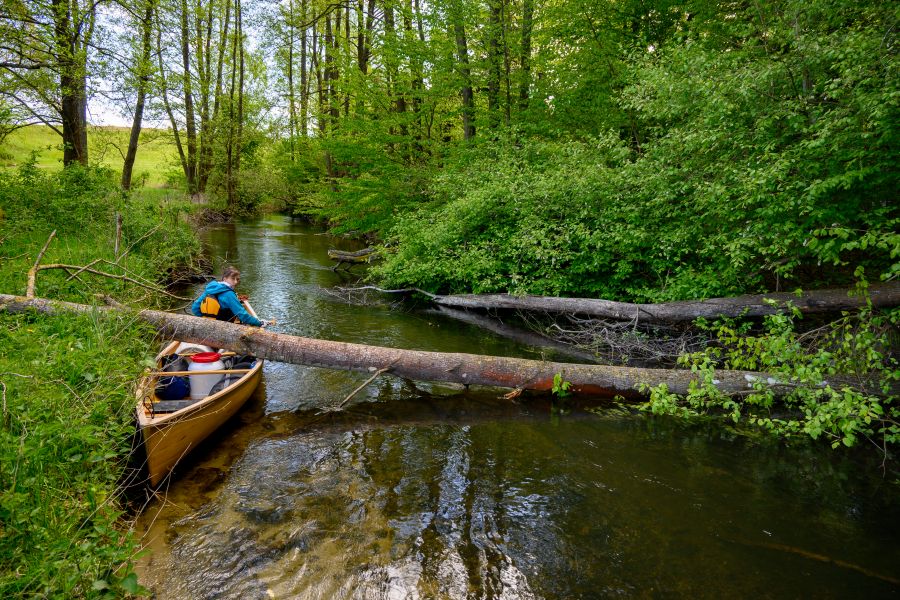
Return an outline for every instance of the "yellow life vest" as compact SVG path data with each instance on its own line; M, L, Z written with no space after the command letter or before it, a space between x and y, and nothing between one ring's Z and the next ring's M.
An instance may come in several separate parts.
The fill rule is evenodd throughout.
M207 295L201 302L200 307L200 311L203 317L232 322L236 321L236 316L233 311L228 308L221 305L218 299L215 295Z

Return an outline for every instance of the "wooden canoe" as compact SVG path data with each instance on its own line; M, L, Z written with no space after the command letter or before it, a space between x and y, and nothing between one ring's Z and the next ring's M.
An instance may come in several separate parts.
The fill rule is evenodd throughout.
M186 406L170 412L155 411L153 406L162 406L166 402L158 400L155 391L164 358L176 352L180 342L174 340L157 355L157 369L146 373L138 384L136 414L137 426L142 439L146 455L146 465L150 485L155 488L164 479L180 460L241 408L257 387L261 379L263 361L258 358L249 370L241 370L239 379L220 391L197 401L182 401ZM252 308L246 304L249 311L256 316Z

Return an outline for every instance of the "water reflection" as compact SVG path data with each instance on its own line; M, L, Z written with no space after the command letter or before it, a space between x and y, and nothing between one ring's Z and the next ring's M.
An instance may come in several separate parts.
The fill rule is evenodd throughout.
M319 415L316 408L339 403L366 375L267 363L264 384L247 408L187 461L164 501L151 506L139 524L154 552L142 564L142 581L160 598L586 598L617 596L730 596L803 597L890 596L900 593L897 577L900 504L895 475L883 480L873 466L807 446L791 447L736 437L718 426L683 426L669 420L647 418L611 408L592 412L577 404L556 412L546 398L526 397L519 404L498 400L498 393L406 382L385 376L364 390L345 412ZM302 226L269 219L264 228L248 225L212 232L215 248L228 247L262 316L283 318L289 330L341 340L437 350L532 356L540 349L517 345L439 315L416 315L383 308L363 309L339 305L319 289L339 281L324 256L329 240Z

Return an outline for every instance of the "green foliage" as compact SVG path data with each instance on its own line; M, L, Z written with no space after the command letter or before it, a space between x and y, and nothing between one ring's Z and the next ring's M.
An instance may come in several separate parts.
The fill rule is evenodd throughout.
M606 209L615 202L617 171L625 162L628 150L613 136L588 140L548 141L510 138L465 150L447 161L447 166L431 185L430 201L414 213L401 214L387 244L393 251L377 273L391 284L402 282L431 290L484 292L502 290L558 295L568 293L595 294L610 293L621 280L602 280L599 275L614 270L622 257L606 237L612 223L600 224L615 216Z
M338 179L319 213L340 223L355 222L384 235L387 261L373 274L392 287L415 286L438 292L495 292L598 296L643 301L660 301L734 294L776 288L788 279L806 287L850 284L855 267L886 280L900 274L896 174L900 93L894 54L883 40L892 18L890 11L873 2L766 2L725 19L703 14L677 35L663 21L647 40L661 42L652 53L639 46L623 62L622 86L606 90L619 115L603 125L614 130L592 129L587 118L580 132L566 134L521 122L518 130L476 138L475 145L444 153L412 176L422 191L398 194L393 171L379 167L364 171L364 188L355 180ZM612 49L581 49L601 56ZM556 113L562 111L563 98L555 98ZM578 114L569 96L566 111ZM393 213L394 227L385 228ZM376 215L364 222L360 214Z
M0 173L0 209L6 217L0 224L5 259L0 265L0 289L8 293L24 293L25 274L50 232L56 229L58 237L50 246L42 262L86 265L98 259L110 262L94 264L98 270L159 282L167 271L189 263L199 251L199 243L187 222L192 207L186 202L161 202L150 190L124 195L118 187L116 176L105 168L85 167L76 164L57 172L39 170L32 159L26 162L14 173ZM92 303L94 293L110 293L123 301L139 293L134 287L124 287L118 282L85 274L81 281L69 279L64 271L48 270L40 273L38 280L40 295ZM122 217L121 252L128 251L118 266L114 266L115 218L117 211Z
M110 598L142 593L131 567L139 544L121 527L122 507L117 486L130 450L134 401L132 385L149 360L153 331L132 318L91 315L42 316L0 314L0 388L3 392L0 446L0 597ZM43 172L31 159L16 172L0 174L0 233L3 255L0 259L0 292L21 294L25 292L26 274L52 229L57 233L41 263L92 264L96 269L151 282L162 280L168 270L190 260L200 247L186 220L190 205L170 202L147 191L125 196L118 189L116 178L107 170L73 165L58 172ZM110 294L119 300L162 305L161 295L130 284L82 273L77 280L60 270L44 270L37 275L37 295L94 304L97 294ZM114 264L115 212L122 216L121 259Z
M4 209L9 220L15 222L19 230L32 230L50 225L62 234L78 232L94 227L97 221L110 221L120 198L112 171L101 167L85 167L78 165L52 173L45 172L37 167L38 153L32 152L30 158L22 163L16 172L0 172L0 204Z
M151 355L148 341L153 338L146 326L127 318L105 317L95 314L60 317L0 314L0 382L4 396L0 424L0 595L4 597L47 597L86 598L119 597L140 591L131 568L140 543L117 525L122 513L117 487L130 447L134 399L131 385Z
M571 382L565 380L562 373L556 373L554 376L551 391L552 394L561 399L565 398L570 395Z
M812 331L799 332L797 325L801 313L779 314L766 318L764 332L755 335L746 324L723 322L708 327L716 336L718 344L701 352L681 357L680 362L698 376L684 397L670 393L664 385L650 389L650 400L642 407L656 414L671 414L688 417L710 414L724 414L734 422L758 427L782 436L806 435L814 439L825 438L834 446L851 446L866 438L882 449L900 443L900 406L896 392L900 371L896 358L891 353L891 336L900 322L900 309L878 314L869 308ZM768 374L769 380L753 382L753 392L739 400L721 394L714 384L714 368L760 371ZM771 386L775 382L789 387L788 393L777 401Z
M17 129L0 141L0 172L17 169L30 160L33 153L37 153L35 165L41 170L50 173L62 170L61 138L58 133L43 125L33 125ZM144 128L140 136L140 143L134 168L135 178L132 185L139 188L138 173L149 186L157 187L166 184L166 168L177 163L178 158L170 131ZM88 131L89 156L92 164L110 169L120 175L124 159L118 149L126 149L130 133L130 128L89 126ZM4 128L0 123L0 138Z

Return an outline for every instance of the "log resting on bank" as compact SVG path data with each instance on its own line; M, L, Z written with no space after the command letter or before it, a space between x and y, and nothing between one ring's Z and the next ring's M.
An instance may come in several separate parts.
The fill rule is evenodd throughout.
M152 310L138 311L108 306L93 306L57 301L0 294L0 309L12 313L34 310L42 313L55 314L74 311L133 314L154 326L163 337L228 349L243 354L250 354L264 359L325 368L365 372L386 369L396 376L418 380L544 391L551 390L554 376L559 373L572 384L572 391L585 394L620 395L630 398L642 397L638 386L666 384L671 392L686 394L696 375L687 370L642 368L562 363L458 353L431 352L389 348L323 340L276 333L263 329L197 317ZM763 373L721 370L715 373L715 384L724 393L732 395L750 393L754 382L762 381L780 395L791 388L790 384L783 384Z
M800 295L789 293L772 293L691 301L683 301L652 304L636 304L599 299L534 296L519 296L503 294L457 295L438 295L428 294L436 304L448 307L490 309L509 309L585 315L597 318L657 323L689 322L698 318L737 317L743 316L754 317L775 314L790 302L804 314L857 310L867 304L864 296L850 294L851 290L845 289L808 290ZM869 286L869 295L874 308L885 308L900 305L900 281Z
M333 249L328 249L327 254L330 259L348 262L360 263L371 262L375 248L371 247L356 251L345 251Z

